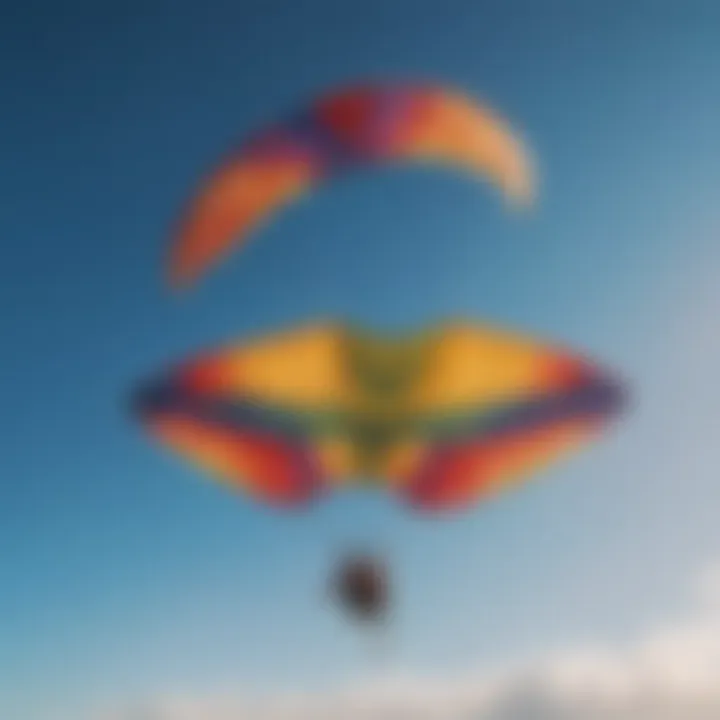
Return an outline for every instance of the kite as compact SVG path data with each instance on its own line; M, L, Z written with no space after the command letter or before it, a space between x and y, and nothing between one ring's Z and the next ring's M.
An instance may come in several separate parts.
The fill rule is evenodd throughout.
M173 287L188 287L236 246L242 246L261 224L307 191L342 175L378 165L409 162L451 166L491 181L512 201L525 204L532 199L534 179L527 152L509 126L490 109L453 90L437 86L396 85L370 85L346 88L318 97L303 108L256 132L253 136L223 160L192 197L171 245L167 271Z
M465 508L518 485L545 465L593 439L626 406L624 384L586 358L519 333L464 321L452 321L407 334L379 333L335 322L310 324L254 338L198 355L143 383L134 394L134 412L145 427L156 438L234 488L269 504L290 508L303 507L334 490L358 485L390 492L415 510L429 512Z

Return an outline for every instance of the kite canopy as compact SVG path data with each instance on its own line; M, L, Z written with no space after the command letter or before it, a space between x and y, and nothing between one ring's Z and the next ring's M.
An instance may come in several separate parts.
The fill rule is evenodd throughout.
M135 399L138 416L155 436L235 487L274 505L302 506L333 488L357 484L387 489L418 509L462 508L510 487L551 461L585 443L624 408L624 394L620 384L584 358L521 335L470 323L445 323L411 336L381 336L336 324L311 325L227 347L188 361L140 389Z
M189 286L234 246L244 244L259 224L313 186L348 171L390 162L417 161L452 165L483 177L497 185L510 199L529 202L533 193L533 180L528 157L509 127L489 110L461 94L438 86L367 86L344 89L315 99L309 106L261 130L216 168L191 202L172 246L168 271L173 286Z

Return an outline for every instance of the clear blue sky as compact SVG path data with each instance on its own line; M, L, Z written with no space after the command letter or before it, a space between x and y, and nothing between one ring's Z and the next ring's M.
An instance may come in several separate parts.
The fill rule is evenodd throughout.
M363 649L317 601L335 539L376 528L396 559L401 589L396 662L430 670L513 657L579 637L621 637L680 603L679 586L720 549L718 459L720 282L720 202L720 5L714 2L626 2L427 0L316 0L65 2L4 3L0 40L0 278L2 358L0 378L0 716L13 720L65 720L96 703L134 701L178 686L191 691L257 683L272 689L295 683L329 684L363 670ZM608 439L523 491L450 523L431 523L406 516L383 498L340 497L302 518L278 515L233 497L144 440L125 413L125 394L139 376L208 343L329 313L376 324L415 325L456 313L510 324L588 352L622 371L633 383L638 406ZM159 269L169 228L196 180L227 146L273 114L316 90L366 76L426 78L449 82L489 101L520 128L537 155L542 174L540 206L524 218L507 215L494 192L451 173L405 170L368 175L316 194L288 212L184 299L167 296Z

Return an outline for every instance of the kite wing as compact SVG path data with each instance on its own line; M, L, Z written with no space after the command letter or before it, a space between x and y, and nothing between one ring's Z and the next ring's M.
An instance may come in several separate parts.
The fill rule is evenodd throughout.
M332 326L313 326L226 348L191 359L143 386L135 396L135 410L152 434L232 487L271 504L293 506L307 503L321 494L330 476L324 458L321 437L330 434L338 422L338 408L344 394L344 381L339 360L338 335ZM335 457L343 453L336 443ZM352 471L348 464L342 471Z
M537 343L529 338L486 327L455 325L444 328L438 339L430 369L420 384L412 405L417 418L413 424L413 435L418 440L414 461L398 472L396 482L400 495L416 509L435 510L465 506L517 484L568 452L579 449L624 407L624 392L619 383L585 359L552 346Z

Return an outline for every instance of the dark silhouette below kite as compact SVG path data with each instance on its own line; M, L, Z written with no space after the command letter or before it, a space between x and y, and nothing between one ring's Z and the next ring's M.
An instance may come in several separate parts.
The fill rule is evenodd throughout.
M388 620L391 606L391 593L389 572L384 560L367 553L349 555L338 563L331 577L330 593L332 598L349 617L362 623L380 623Z

